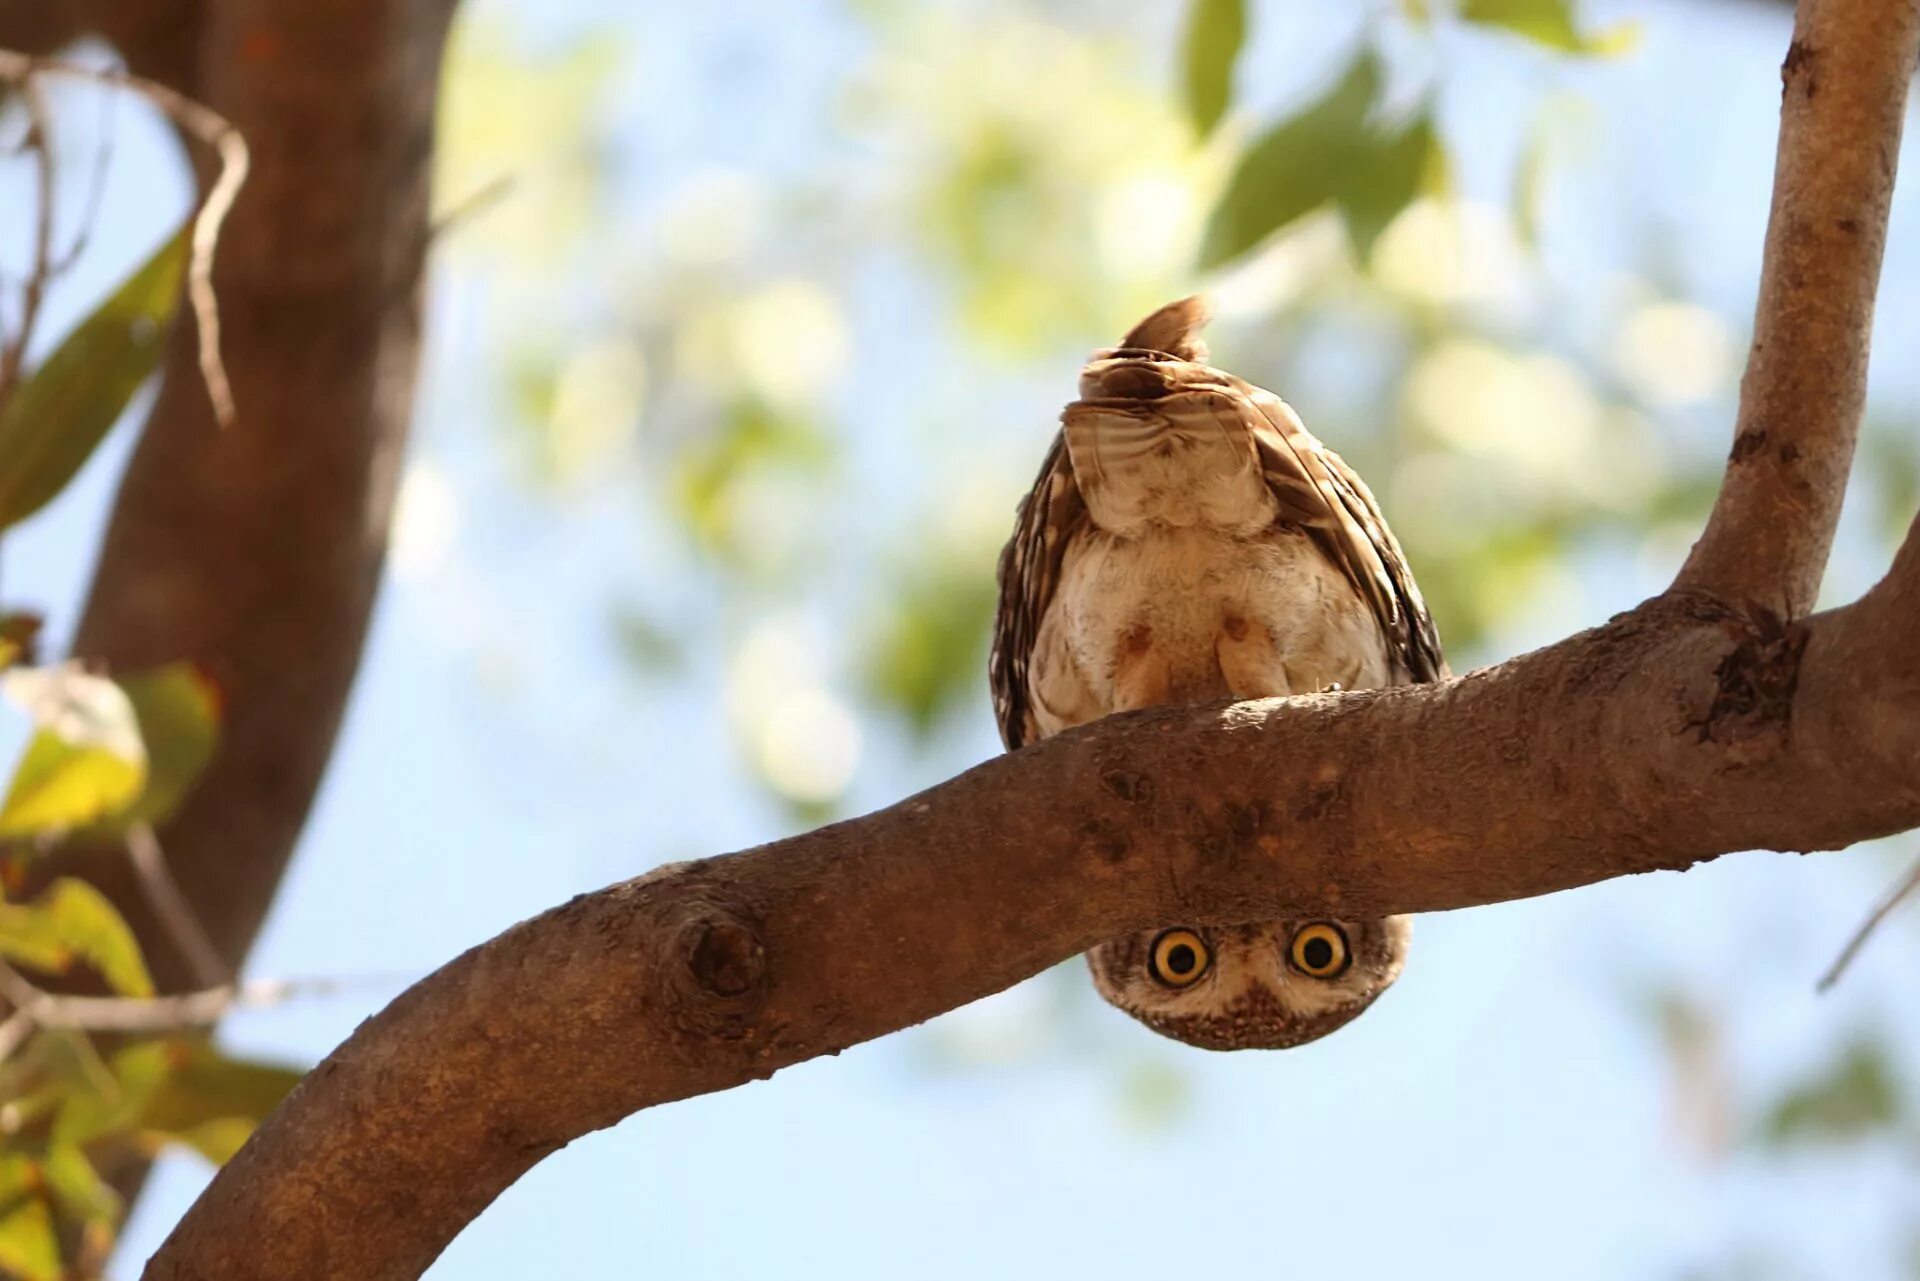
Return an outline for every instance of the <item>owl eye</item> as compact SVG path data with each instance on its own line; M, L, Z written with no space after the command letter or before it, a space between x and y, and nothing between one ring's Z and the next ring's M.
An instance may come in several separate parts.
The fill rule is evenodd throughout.
M1294 935L1289 950L1290 959L1295 968L1310 976L1323 979L1332 979L1345 972L1352 960L1347 937L1339 926L1328 923L1315 923L1303 927Z
M1169 987L1183 988L1191 985L1203 975L1210 964L1211 954L1208 945L1192 930L1176 928L1164 932L1155 939L1150 950L1150 972L1155 980Z

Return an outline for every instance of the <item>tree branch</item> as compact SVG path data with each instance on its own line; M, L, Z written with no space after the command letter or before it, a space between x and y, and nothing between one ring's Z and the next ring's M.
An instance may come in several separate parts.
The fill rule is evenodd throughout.
M318 1066L215 1179L147 1267L150 1279L416 1277L472 1217L545 1154L644 1107L730 1087L912 1024L1014 983L1105 938L1171 920L1233 922L1318 911L1348 916L1442 910L1536 895L1748 848L1830 849L1920 824L1920 535L1911 535L1887 577L1855 605L1807 619L1850 454L1915 16L1911 4L1802 0L1756 345L1725 495L1676 590L1554 646L1444 684L1132 713L1059 735L870 816L734 855L680 865L574 900L473 949L403 995Z
M1803 617L1814 605L1838 519L1862 411L1872 320L1909 81L1920 45L1920 8L1910 0L1801 0L1785 64L1779 151L1753 337L1729 467L1707 527L1681 571L1676 587L1765 606L1789 618Z
M1903 656L1920 637L1920 618L1890 618L1871 601L1778 632L1696 601L1656 601L1589 634L1445 685L1144 712L1109 719L1000 759L873 815L728 857L681 865L569 902L473 950L414 987L322 1063L217 1178L149 1266L149 1278L415 1277L497 1193L550 1151L643 1107L732 1086L895 1030L1008 986L1105 938L1170 920L1227 922L1319 911L1355 916L1446 909L1534 895L1759 845L1830 849L1920 823L1920 691Z

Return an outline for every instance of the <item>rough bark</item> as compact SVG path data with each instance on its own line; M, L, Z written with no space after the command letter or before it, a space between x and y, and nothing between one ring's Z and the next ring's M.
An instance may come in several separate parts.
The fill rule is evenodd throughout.
M1912 0L1881 0L1873 4L1803 6L1782 70L1783 94L1775 183L1752 341L1729 464L1708 530L1692 550L1676 586L1763 605L1789 618L1803 617L1815 604L1849 473L1864 399L1869 336L1905 109L1903 86L1915 70Z
M879 813L739 854L681 865L569 902L469 952L407 992L320 1065L217 1178L148 1267L153 1278L415 1277L499 1191L552 1150L642 1107L728 1087L913 1023L1016 982L1100 939L1167 920L1234 921L1322 910L1347 915L1440 910L1546 893L1636 871L1675 869L1740 848L1832 849L1920 822L1920 546L1914 532L1886 580L1853 606L1804 618L1831 535L1858 411L1895 143L1915 48L1915 5L1878 0L1803 0L1798 15L1759 333L1724 498L1677 588L1589 633L1447 684L1211 707L1158 709L1109 719L990 763Z

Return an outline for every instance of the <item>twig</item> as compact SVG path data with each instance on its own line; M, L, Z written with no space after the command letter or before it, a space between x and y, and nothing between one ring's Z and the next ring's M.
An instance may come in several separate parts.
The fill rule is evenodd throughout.
M1906 898L1920 888L1920 859L1913 866L1858 928L1835 960L1816 985L1816 991L1824 993L1832 989L1879 926Z
M74 239L50 270L56 279L68 271L88 246L97 221L113 151L114 111L116 100L112 95L101 95L101 141L96 150L83 214L78 223Z
M433 244L463 223L484 212L509 195L517 184L517 176L510 173L498 175L451 205L432 221L427 234L428 243Z
M337 979L257 980L239 984L225 983L187 993L147 998L80 996L49 993L28 981L4 961L0 961L0 993L15 1009L0 1027L0 1063L5 1062L35 1027L86 1032L153 1033L213 1025L234 1009L271 1007L296 998L333 995L363 983L366 979Z
M125 843L133 866L138 874L144 894L192 968L197 980L208 989L231 982L232 975L171 873L162 848L151 826L140 822L127 831Z
M35 1029L33 1017L24 1009L16 1008L0 1025L0 1064L5 1063Z
M250 161L248 149L238 130L219 113L153 80L123 72L0 50L0 77L23 81L36 74L67 76L137 92L187 132L216 151L221 169L194 218L188 273L188 295L198 328L201 373L218 422L224 427L233 423L235 412L230 383L220 353L219 314L212 283L213 260L220 227L245 180Z
M0 412L5 410L16 385L49 278L54 207L54 190L50 128L43 98L31 77L19 77L17 82L29 123L21 147L34 156L37 196L33 264L23 284L21 312L18 329L0 351Z

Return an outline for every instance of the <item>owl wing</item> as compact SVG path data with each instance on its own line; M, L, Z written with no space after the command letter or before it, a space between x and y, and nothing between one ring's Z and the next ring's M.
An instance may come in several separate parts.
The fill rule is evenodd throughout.
M1040 737L1031 702L1028 671L1040 624L1053 599L1067 546L1088 524L1088 511L1073 474L1063 435L1056 433L1033 487L1018 509L1014 532L1002 552L998 566L999 600L988 665L995 715L1004 744L1011 752Z
M1388 647L1390 660L1400 683L1436 681L1449 675L1435 627L1401 549L1370 490L1352 468L1309 433L1291 408L1270 392L1229 376L1268 485L1280 508L1280 521L1302 529L1353 584L1373 614ZM1210 383L1219 374L1208 371Z

